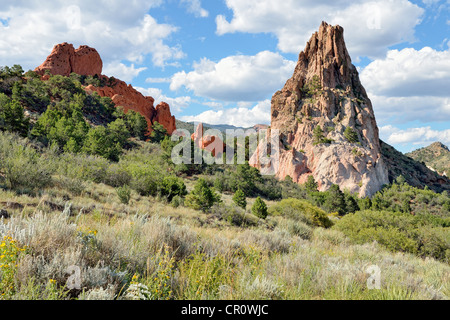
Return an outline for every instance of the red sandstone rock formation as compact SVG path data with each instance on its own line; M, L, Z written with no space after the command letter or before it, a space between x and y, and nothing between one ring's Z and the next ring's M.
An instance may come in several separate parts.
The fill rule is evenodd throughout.
M223 141L218 137L214 135L204 135L204 128L202 123L198 124L194 133L192 134L191 139L194 141L195 145L204 150L210 151L213 157L220 156L224 153L226 147Z
M34 70L40 75L44 75L45 71L49 70L51 74L58 75L68 76L73 72L82 75L101 75L103 64L100 56L96 50L87 46L81 46L75 50L72 44L64 43L55 46L45 62Z
M96 87L89 85L85 89L88 93L96 92L103 97L110 97L116 106L122 106L125 112L132 110L138 112L144 116L147 120L149 133L151 133L153 123L157 121L164 126L170 136L176 129L176 124L175 117L171 115L170 109L169 105L163 102L154 108L154 99L143 95L131 86L120 80L101 75L103 63L98 52L94 49L83 45L79 49L75 50L71 44L64 43L55 46L51 54L42 65L34 70L45 78L45 71L49 70L52 75L59 75L68 76L73 72L82 75L99 75L100 77L107 86L101 87Z
M279 166L276 174L278 178L283 179L289 175L296 183L304 183L310 175L314 176L322 191L327 189L333 184L337 184L343 189L358 193L362 196L373 195L385 184L389 183L387 169L382 158L378 130L371 103L359 79L358 72L351 62L344 40L344 29L339 26L331 26L323 22L318 32L313 34L304 51L300 53L293 77L287 81L283 89L275 94L272 99L271 129L278 129L281 134L280 139ZM263 170L265 166L260 164L260 156L266 140L257 150L251 159L251 164ZM318 126L322 127L324 139L329 139L331 143L315 143L313 131ZM343 132L349 127L357 133L358 141L349 143Z

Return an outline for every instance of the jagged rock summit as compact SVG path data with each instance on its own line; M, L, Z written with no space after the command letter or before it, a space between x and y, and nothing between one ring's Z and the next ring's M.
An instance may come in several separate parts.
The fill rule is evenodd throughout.
M63 43L55 46L45 62L34 70L45 79L48 78L46 71L54 75L68 76L72 73L88 76L97 76L105 85L101 87L96 87L92 85L85 87L86 92L97 92L100 96L111 98L115 105L123 107L125 112L129 110L133 110L143 115L147 120L149 134L152 130L152 125L156 121L163 125L170 135L176 130L176 124L175 117L171 115L170 107L167 103L161 102L158 106L154 107L154 98L145 96L123 81L102 75L103 62L99 54L96 49L86 46L80 46L80 48L75 50L72 44Z
M321 191L327 190L333 184L339 185L342 190L346 189L361 196L371 196L385 184L389 184L387 168L381 156L381 149L378 130L371 102L360 82L358 72L352 63L345 44L343 27L333 26L323 22L317 32L313 34L304 51L300 53L298 62L292 78L287 81L283 89L273 95L271 109L271 130L278 129L280 133L279 165L276 175L280 180L290 176L295 183L305 183L311 174L318 183ZM258 159L264 147L261 143L250 161L253 165L263 170L264 166Z

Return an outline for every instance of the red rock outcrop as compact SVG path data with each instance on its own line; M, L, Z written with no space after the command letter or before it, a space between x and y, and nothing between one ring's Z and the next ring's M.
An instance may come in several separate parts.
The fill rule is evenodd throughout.
M202 123L197 125L194 133L191 136L191 138L194 142L196 146L204 150L210 151L213 157L220 156L224 153L226 146L220 138L215 135L204 135L204 128Z
M381 156L381 149L378 130L371 102L360 82L358 72L352 64L344 40L344 31L342 27L329 25L323 21L318 32L313 34L304 51L300 53L298 62L292 78L287 81L283 89L275 94L272 99L271 116L271 130L280 130L279 149L279 161L276 167L276 176L282 180L289 175L296 183L304 183L311 174L318 183L321 191L327 190L332 184L337 184L343 189L358 193L362 196L370 196L379 190L383 184L389 183L387 169ZM267 145L267 140L260 145L249 162L262 170L267 169L260 161L263 148ZM347 128L351 128L356 134L356 141L349 141L344 133ZM323 132L320 142L314 135L314 131L319 125Z
M46 70L50 70L50 74L68 76L73 72L82 75L98 75L102 82L108 85L101 87L97 87L90 85L85 88L88 93L97 92L100 96L111 98L115 105L123 107L125 112L132 110L138 112L144 116L147 120L149 133L151 133L153 123L157 121L162 124L170 135L176 130L176 124L175 117L171 113L169 105L163 102L155 108L153 98L142 94L131 86L120 80L101 75L103 64L100 56L96 50L87 46L81 46L79 49L75 50L72 44L64 43L55 46L51 54L42 65L35 69L36 72L44 77L49 77L44 75Z
M96 49L85 46L81 46L75 50L72 44L62 43L54 47L51 53L47 58L45 62L35 69L36 72L42 76L48 69L52 75L59 75L68 76L73 72L82 75L101 75L103 64L100 56Z

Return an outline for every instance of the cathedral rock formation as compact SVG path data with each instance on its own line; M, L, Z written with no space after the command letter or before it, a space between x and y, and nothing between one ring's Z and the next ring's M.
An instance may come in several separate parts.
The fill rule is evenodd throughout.
M172 134L176 129L175 117L171 115L170 106L163 102L154 108L154 99L143 95L131 86L120 80L101 75L103 65L101 57L96 50L87 46L83 46L75 50L72 44L64 43L55 46L50 55L42 65L35 69L37 73L44 77L47 70L54 75L68 76L72 73L76 73L80 75L93 76L97 75L107 86L97 87L90 85L84 89L88 92L96 92L101 96L106 97L110 97L116 106L123 106L125 113L129 110L133 110L143 115L147 119L149 134L152 130L152 125L156 121L163 125L169 134Z
M385 184L389 183L387 168L381 156L381 149L378 130L371 102L360 82L358 73L347 51L344 39L344 31L342 27L329 25L323 21L318 32L312 35L304 51L300 53L298 62L292 78L287 81L283 89L273 95L271 110L271 132L275 129L280 131L279 161L276 176L281 179L289 176L297 183L305 183L311 174L318 183L321 191L327 190L332 184L338 184L342 190L346 189L361 196L371 196ZM251 159L251 164L264 170L260 156L267 141L260 144Z

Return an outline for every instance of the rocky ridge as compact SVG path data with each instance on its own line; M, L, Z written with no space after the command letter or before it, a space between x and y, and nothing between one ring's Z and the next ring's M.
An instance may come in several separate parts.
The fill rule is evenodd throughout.
M450 176L450 152L449 148L445 145L439 142L436 142L426 147L416 150L405 155L417 161L425 164L430 170L434 171L443 176Z
M143 115L147 119L149 133L151 133L153 123L157 121L164 126L168 133L172 134L176 129L175 117L171 115L170 106L166 103L162 102L154 108L154 98L142 94L132 87L124 82L113 77L110 78L102 74L103 63L99 53L93 48L87 46L83 46L75 50L72 44L64 43L55 46L45 62L34 70L45 79L47 78L46 72L56 75L68 76L72 73L88 76L98 76L106 85L102 87L86 86L85 89L88 93L97 92L100 96L111 98L115 105L123 107L125 112L129 110L133 110Z
M323 191L335 184L361 196L371 196L385 184L389 183L387 168L381 156L381 149L378 130L371 102L360 82L357 70L352 64L344 40L344 31L342 27L329 25L323 21L318 32L313 34L304 51L300 53L298 62L292 78L287 81L283 89L273 95L271 109L271 131L278 129L280 134L279 164L275 175L282 180L289 175L295 183L305 183L311 174L319 184L319 190ZM266 165L261 164L260 155L267 140L260 145L251 159L252 165L264 170Z

